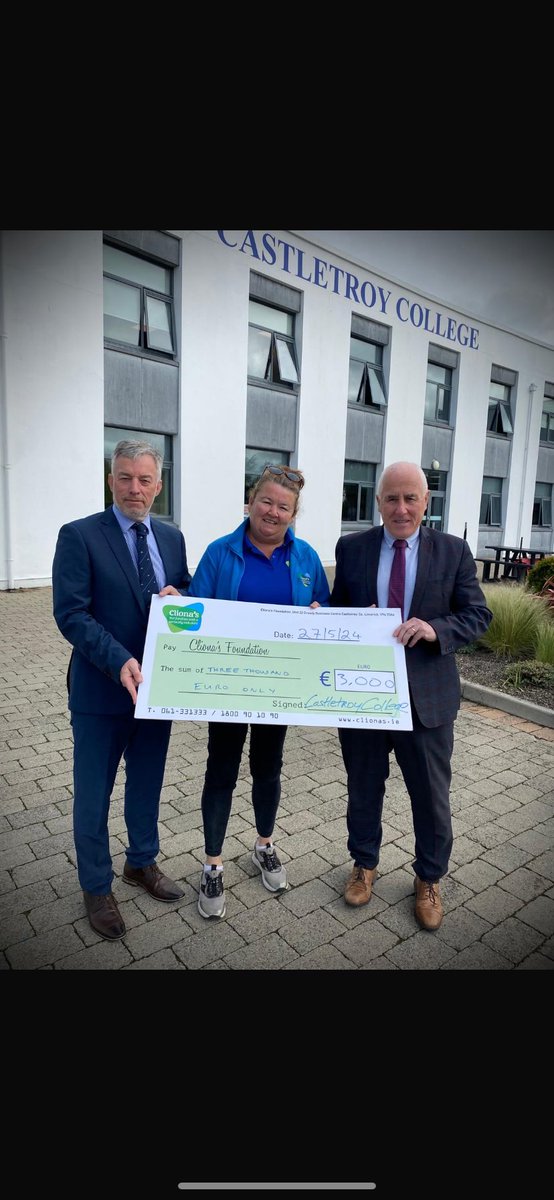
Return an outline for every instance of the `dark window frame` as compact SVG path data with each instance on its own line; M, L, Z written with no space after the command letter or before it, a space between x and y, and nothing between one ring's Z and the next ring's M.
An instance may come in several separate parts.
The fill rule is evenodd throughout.
M508 384L502 384L492 377L491 386L498 389L502 388L504 393L502 397L495 395L489 395L487 422L487 434L493 434L508 440L513 439L514 418L512 402L512 387Z
M383 346L379 343L367 338L351 333L350 338L350 347L352 351L352 344L358 342L370 345L380 351L380 362L376 364L349 352L349 381L348 390L350 391L351 364L355 363L363 368L356 399L352 401L348 395L348 406L358 410L362 409L381 413L388 405L383 365ZM371 378L372 371L375 375L383 397L382 401L373 399L373 382Z
M532 526L535 528L548 529L552 529L552 507L553 485L546 483L541 485L550 489L550 495L539 496L535 493L533 505ZM536 481L535 487L540 486L539 481Z
M440 382L426 377L425 408L424 422L428 424L438 424L445 427L452 427L451 417L452 411L453 381L454 369L442 363L435 363L432 359L428 359L428 366L436 367L448 373L449 382ZM430 416L427 412L428 402L428 394L432 389L435 393L434 406L434 415ZM447 404L447 416L439 416L439 409L445 407L445 400ZM441 396L443 401L441 405Z
M546 395L543 401L543 405L541 421L540 436L540 443L547 446L554 445L554 400Z
M139 320L140 326L139 343L135 345L109 336L104 336L104 345L126 353L162 362L177 362L177 342L173 288L174 278L174 268L171 264L158 260L151 256L136 254L126 247L114 244L114 248L140 261L148 262L161 267L170 273L171 290L169 293L161 292L149 286L106 270L103 271L103 278L112 280L130 289L138 290L140 294L139 309ZM158 300L167 305L169 313L170 337L173 349L166 351L158 347L152 348L148 344L147 298ZM105 240L104 245L111 246L111 242Z
M488 492L483 489L481 494L479 524L485 526L492 528L500 528L502 525L502 509L503 481L501 477L485 477L492 479L497 480L500 485L500 492Z
M376 464L363 462L359 460L345 459L345 474L347 464L354 463L363 467L373 467L373 478L370 482L366 480L346 479L343 475L343 497L341 513L341 524L346 525L361 525L365 527L373 523L373 518L375 502L376 476ZM344 516L344 507L347 502L346 487L357 487L356 504L356 517ZM363 500L363 491L367 491L367 500L365 506L370 515L365 517L360 516Z
M249 385L266 387L277 390L297 394L300 388L300 371L295 341L295 334L289 335L271 329L256 322L248 321L248 328L270 336L270 340L266 364L266 372L264 377L247 373L247 381ZM277 345L278 340L286 345L291 357L298 378L294 381L281 379ZM265 305L295 318L296 314L273 305Z

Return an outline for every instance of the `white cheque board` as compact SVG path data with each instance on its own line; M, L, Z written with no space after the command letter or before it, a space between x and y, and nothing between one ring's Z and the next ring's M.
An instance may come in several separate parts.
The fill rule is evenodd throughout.
M391 635L402 619L398 609L305 608L186 597L153 596L142 667L144 682L140 685L135 714L136 718L370 728L413 729L404 650Z

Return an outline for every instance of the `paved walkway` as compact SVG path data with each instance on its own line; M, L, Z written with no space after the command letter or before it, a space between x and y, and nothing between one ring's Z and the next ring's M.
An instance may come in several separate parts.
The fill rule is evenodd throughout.
M72 744L64 681L70 650L52 620L50 588L0 594L0 679L4 687L0 707L0 967L6 970L201 970L541 970L554 968L554 729L465 699L456 724L452 797L455 839L450 871L442 886L446 915L436 935L418 929L413 913L413 837L409 801L394 758L384 808L384 844L372 901L360 910L346 907L341 894L351 866L346 849L346 783L336 730L290 727L286 742L282 797L275 839L288 872L290 890L276 898L266 891L250 859L253 835L246 752L237 788L225 847L227 914L223 922L205 921L197 911L197 892L203 852L200 800L206 757L207 725L174 722L162 796L160 862L185 888L184 900L165 906L120 880L124 862L123 775L119 774L111 807L110 828L116 880L113 888L129 932L122 941L107 944L94 933L86 919L76 872L71 826Z

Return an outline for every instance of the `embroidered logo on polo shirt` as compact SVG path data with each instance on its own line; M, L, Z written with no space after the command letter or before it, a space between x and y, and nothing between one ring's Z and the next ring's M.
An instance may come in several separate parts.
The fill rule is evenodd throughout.
M309 587L311 583L311 578L309 574L305 574L297 576L299 580L305 587Z

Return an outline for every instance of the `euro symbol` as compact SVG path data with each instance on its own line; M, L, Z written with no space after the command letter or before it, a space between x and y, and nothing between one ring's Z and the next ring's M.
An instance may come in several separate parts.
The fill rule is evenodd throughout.
M330 686L329 679L330 672L331 671L327 670L322 672L320 676L320 682L325 686Z

